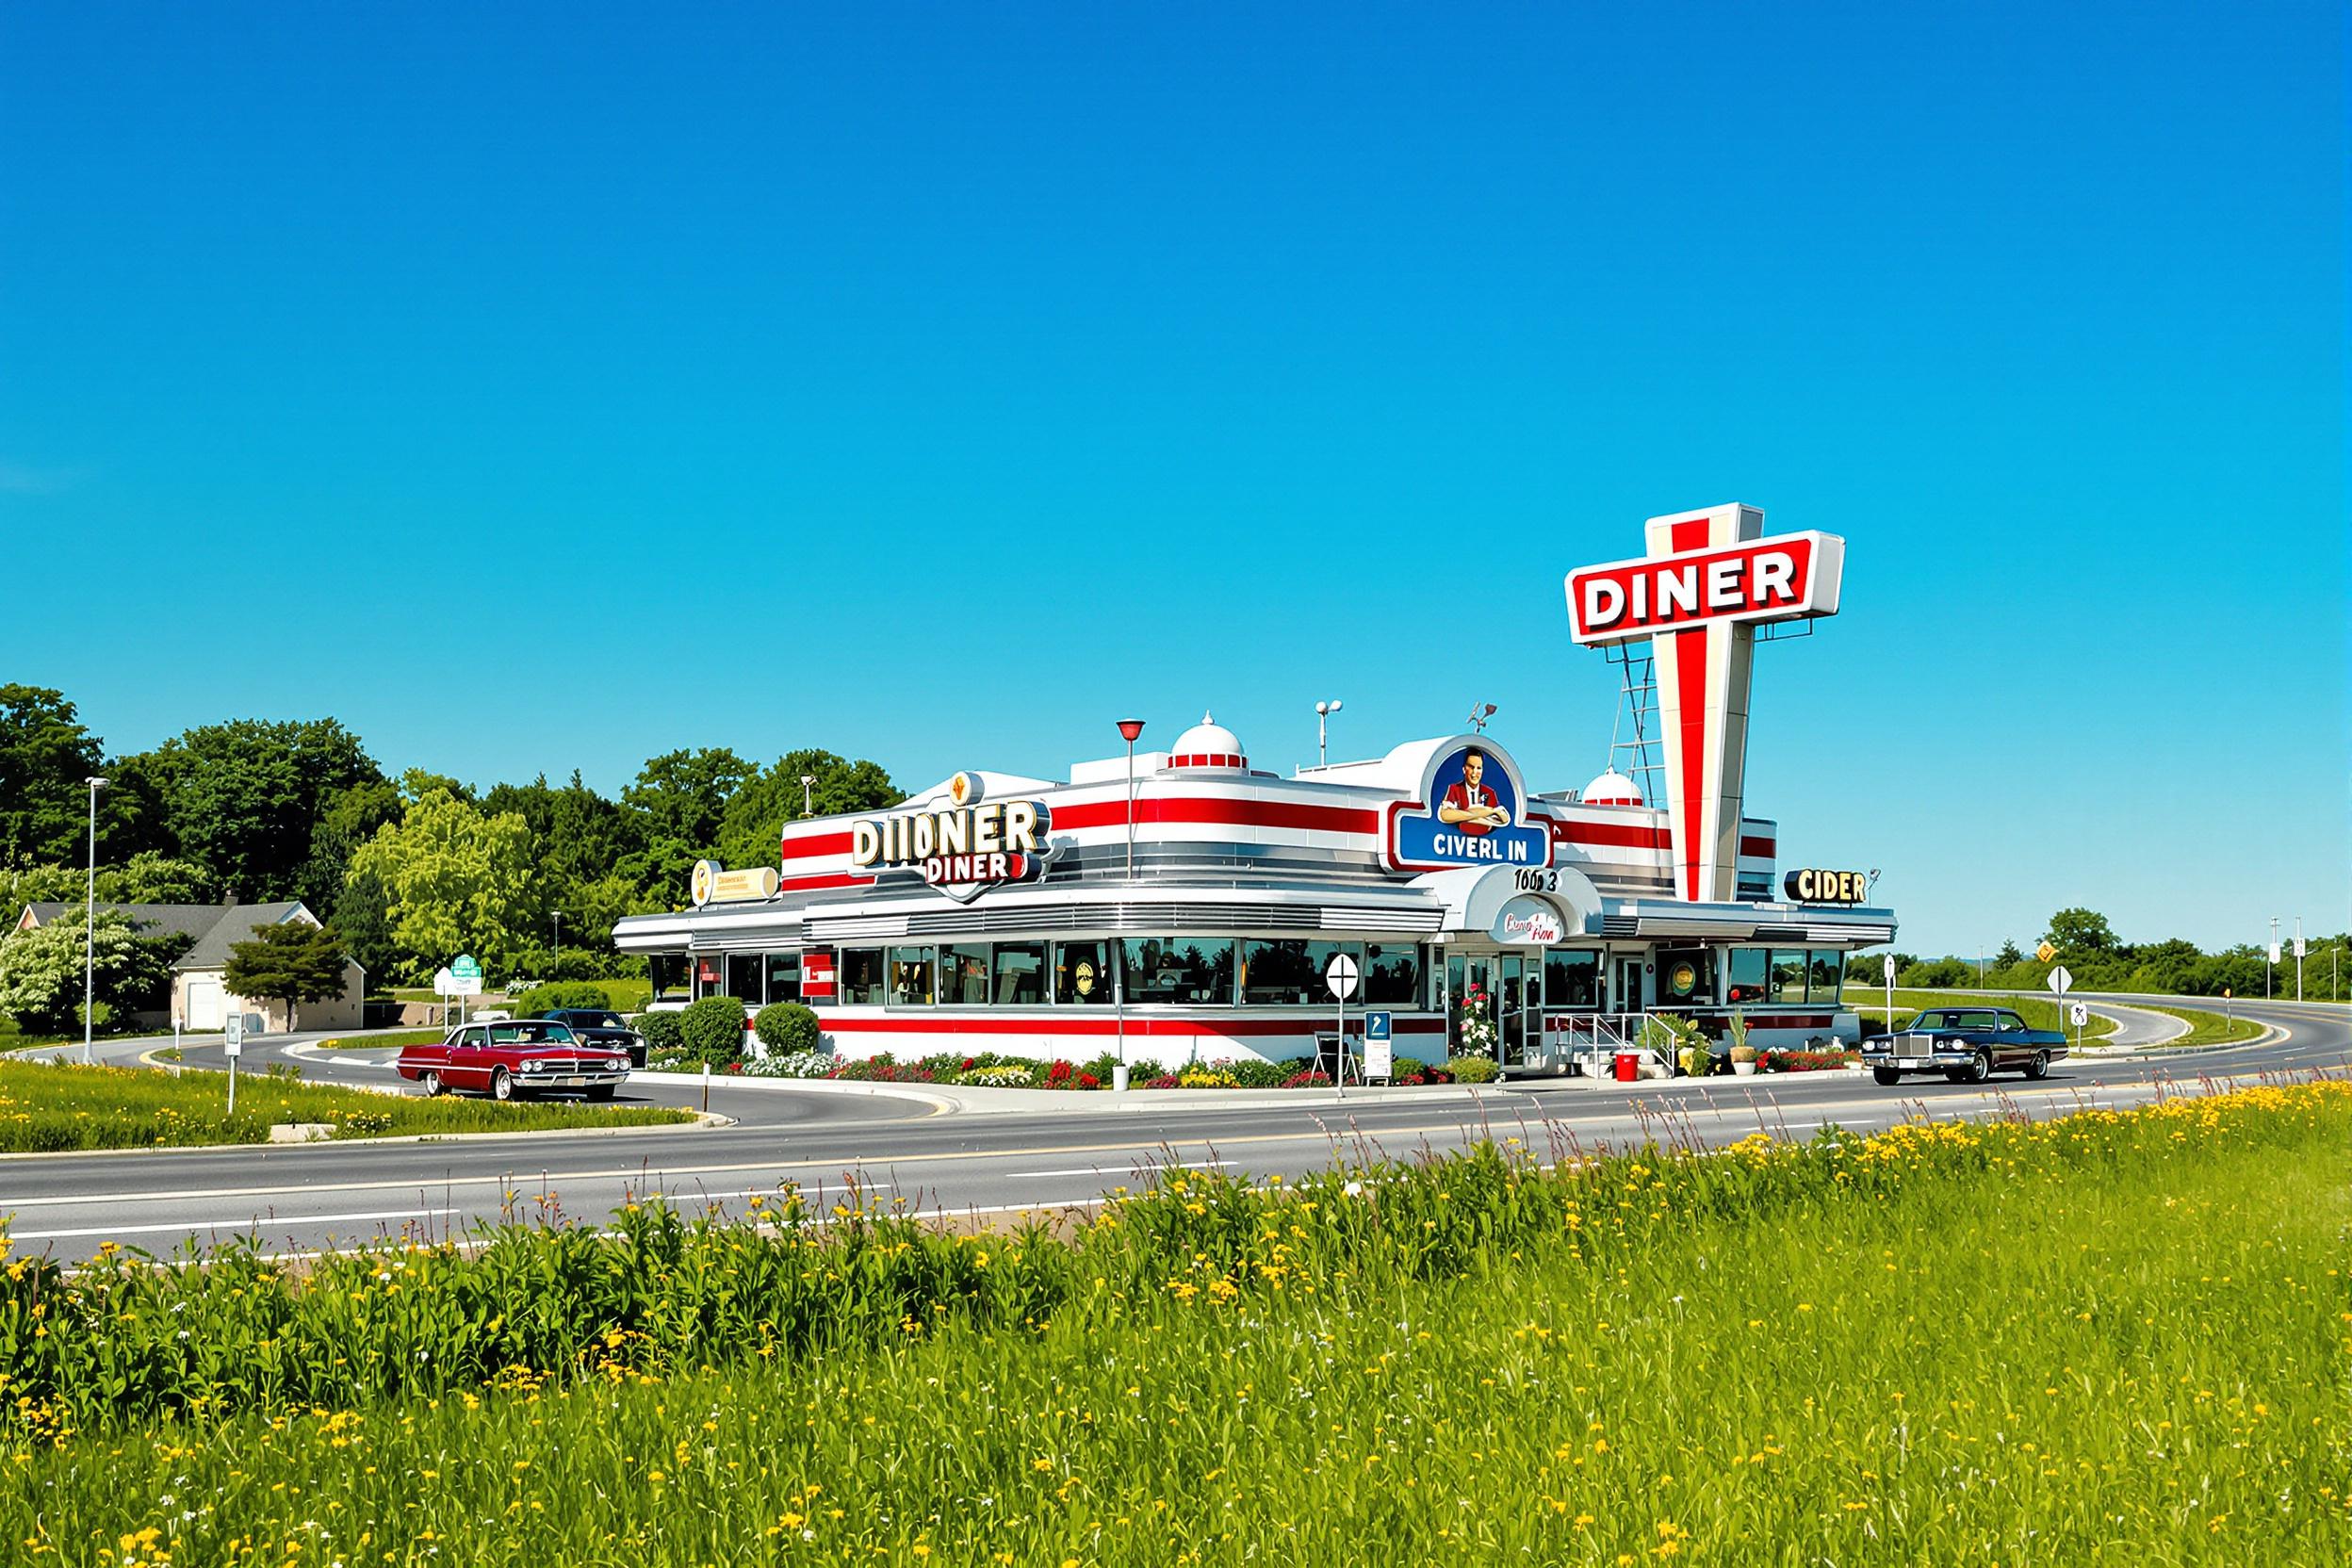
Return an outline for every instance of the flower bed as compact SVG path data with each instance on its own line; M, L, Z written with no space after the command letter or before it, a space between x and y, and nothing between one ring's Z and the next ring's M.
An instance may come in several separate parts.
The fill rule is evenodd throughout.
M1766 1050L1757 1054L1759 1070L1770 1072L1798 1072L1840 1070L1858 1064L1860 1058L1856 1053L1835 1048L1824 1050Z
M746 1057L713 1069L723 1074L893 1084L1093 1091L1112 1086L1118 1059L1111 1052L1084 1062L1063 1059L1042 1060L990 1053L937 1054L903 1061L889 1052L859 1059L845 1059L814 1050L768 1058ZM1144 1089L1329 1088L1332 1080L1304 1059L1217 1058L1168 1070L1150 1061L1132 1064L1132 1086ZM1399 1056L1389 1083L1401 1086L1492 1082L1498 1074L1492 1061L1476 1057L1433 1064ZM646 1064L649 1071L700 1073L703 1062L690 1052L655 1052Z

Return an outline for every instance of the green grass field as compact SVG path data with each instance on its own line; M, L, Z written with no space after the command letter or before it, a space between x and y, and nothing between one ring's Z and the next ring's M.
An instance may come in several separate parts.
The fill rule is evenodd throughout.
M593 1106L565 1102L498 1103L473 1099L397 1097L263 1074L240 1074L236 1116L227 1115L225 1075L210 1072L177 1075L158 1070L0 1061L0 1153L264 1142L273 1122L335 1123L339 1137L522 1131L585 1125L659 1124L688 1119L685 1114L665 1108Z
M240 1252L204 1268L146 1268L114 1257L72 1281L20 1261L0 1296L0 1368L8 1378L0 1532L28 1561L608 1564L1658 1563L2324 1563L2352 1554L2345 1259L2352 1092L2337 1082L2039 1123L1924 1127L1702 1156L1650 1150L1546 1172L1513 1149L1266 1187L1217 1175L1179 1174L1067 1243L1041 1233L947 1236L847 1208L822 1231L785 1200L779 1235L643 1209L618 1217L618 1233L512 1232L480 1253L382 1251L288 1272Z
M2241 1016L2232 1016L2227 1012L2213 1012L2133 1003L2137 1006L2183 1020L2192 1025L2188 1034L2150 1049L2161 1050L2178 1050L2252 1039L2262 1034L2264 1025Z
M1990 996L1896 988L1893 997L1898 1028L1922 1008L1951 1006L2000 1006L2017 1011L2030 1028L2047 1030L2065 1029L2071 1038L2074 1031L2070 1022L2065 1022L2065 1007L2048 998L2021 994ZM1872 1018L1886 1016L1885 988L1867 988L1849 983L1844 991L1845 1005ZM2113 1032L2116 1021L2099 1012L2093 1003L2091 1016L2082 1032L2087 1042Z

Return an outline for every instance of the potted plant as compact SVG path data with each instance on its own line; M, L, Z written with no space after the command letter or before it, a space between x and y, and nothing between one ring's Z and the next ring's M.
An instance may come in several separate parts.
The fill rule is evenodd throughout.
M1756 1070L1757 1053L1749 1043L1749 1031L1742 1010L1734 1009L1728 1020L1726 1033L1730 1045L1729 1056L1734 1073L1740 1076L1754 1075Z

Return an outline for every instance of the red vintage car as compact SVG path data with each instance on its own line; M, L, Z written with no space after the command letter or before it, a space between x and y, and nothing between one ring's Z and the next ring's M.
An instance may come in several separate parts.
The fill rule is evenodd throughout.
M539 1019L470 1024L449 1032L440 1043L404 1046L396 1064L400 1076L419 1082L428 1097L448 1090L479 1091L498 1100L554 1092L575 1092L596 1101L610 1100L629 1072L629 1055L626 1051L590 1044L563 1023Z

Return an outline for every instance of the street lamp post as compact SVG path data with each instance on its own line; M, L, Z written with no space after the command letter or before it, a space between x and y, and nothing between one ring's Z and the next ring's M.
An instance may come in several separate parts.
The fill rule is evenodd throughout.
M1135 745L1146 725L1141 719L1122 719L1116 724L1125 744L1127 786L1125 879L1131 886L1134 880L1135 784L1134 763ZM1123 939L1114 938L1119 957L1112 973L1118 1037L1118 1060L1115 1070L1114 1090L1122 1093L1129 1088L1131 1076L1125 1047L1124 1018L1124 964Z
M2270 919L2271 935L2270 941L2265 953L2265 1001L2270 1000L2273 994L2272 971L2278 960L2278 930L2279 923L2276 916Z
M561 922L564 911L556 909L551 911L553 922L553 949L551 958L550 980L560 980L561 946Z
M1315 710L1318 719L1318 767L1327 766L1327 720L1329 715L1340 711L1344 704L1338 698L1315 703Z
M799 777L804 792L804 818L813 817L812 789L817 776L805 775Z
M83 1062L87 1066L92 1059L92 1033L94 1014L94 880L95 859L95 806L98 791L107 783L106 777L93 776L86 778L89 794L88 877L86 889L86 959Z

